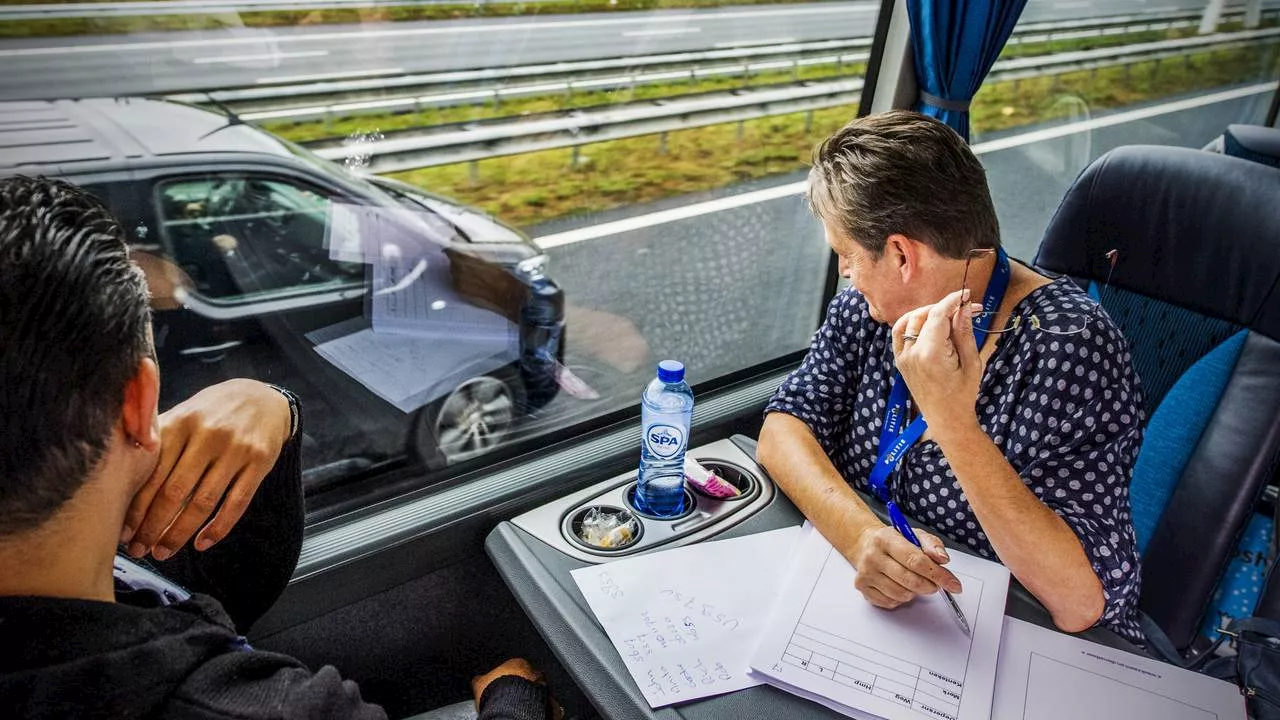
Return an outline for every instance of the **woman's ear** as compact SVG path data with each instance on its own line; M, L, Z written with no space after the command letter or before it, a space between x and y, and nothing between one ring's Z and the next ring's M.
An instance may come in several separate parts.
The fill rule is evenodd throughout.
M909 283L919 271L921 258L920 253L919 243L901 234L892 234L886 240L883 256L899 274L903 284Z
M126 439L149 452L158 452L160 444L160 436L158 420L159 378L158 366L153 358L145 357L139 362L134 375L125 386L124 399L121 420Z

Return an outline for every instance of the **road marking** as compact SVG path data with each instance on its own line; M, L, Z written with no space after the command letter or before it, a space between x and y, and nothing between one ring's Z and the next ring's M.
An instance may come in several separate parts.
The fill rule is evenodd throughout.
M536 238L535 243L544 249L577 243L586 240L609 236L731 209L760 203L803 193L806 186L806 182L796 182L726 197L616 221Z
M297 58L328 56L329 50L308 51L285 53L278 52L252 55L230 56L219 56L196 58L192 62L198 65L205 64L251 62L263 60L279 60Z
M622 33L622 37L638 37L651 36L672 35L700 33L700 28L674 28L670 29L649 30L626 32Z
M429 27L306 34L283 34L270 36L277 42L363 41L382 38L487 33L527 33L551 29L617 26L666 23L706 22L750 18L785 17L828 14L838 17L867 8L843 4L827 6L711 13L670 15L647 15L639 17L529 22L516 22L461 25L453 23L432 23ZM195 47L253 44L263 42L263 36L191 40L183 40L96 44L0 49L0 57L22 57L100 53L115 53Z
M803 194L807 186L807 181L800 181L601 224L538 237L533 240L540 248L547 249L615 235L732 209ZM1280 83L1269 82L1128 111L1102 117L1029 132L973 145L973 153L980 155L1106 127L1113 126L1227 101L1275 91Z
M799 42L796 38L787 37L789 38L780 38L745 41L737 41L716 43L713 47L716 49L731 49L762 46L769 45L784 45Z
M397 67L355 71L338 72L318 74L259 78L254 82L258 84L294 83L381 76L382 75L398 75L407 73L405 69Z

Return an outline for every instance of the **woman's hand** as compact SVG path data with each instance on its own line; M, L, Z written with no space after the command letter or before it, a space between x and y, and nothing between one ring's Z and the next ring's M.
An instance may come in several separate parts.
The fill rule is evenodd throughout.
M915 530L924 550L913 545L892 527L880 524L868 527L860 532L849 548L838 548L857 571L855 586L871 604L887 609L893 609L912 600L918 595L934 594L941 588L957 594L962 590L961 584L954 574L940 566L950 561L942 541L934 536L919 530Z
M244 513L263 479L271 470L290 434L291 418L288 400L276 390L258 381L236 379L206 389L160 415L161 447L159 462L151 478L138 490L127 513L120 542L128 544L128 554L136 558L150 553L161 562L173 555L199 531L194 547L198 551L206 550L224 538Z
M934 433L947 428L959 428L977 425L976 406L983 368L972 328L972 313L981 311L981 305L965 305L967 291L957 291L945 297L941 302L906 313L893 325L892 336L896 365L911 392L911 396Z

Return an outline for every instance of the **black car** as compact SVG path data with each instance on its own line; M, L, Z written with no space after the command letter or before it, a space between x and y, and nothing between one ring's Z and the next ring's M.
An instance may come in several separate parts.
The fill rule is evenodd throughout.
M7 140L0 149L0 173L59 176L86 187L105 200L125 226L135 259L149 277L165 407L213 382L232 377L254 377L294 388L307 406L305 460L312 485L383 461L408 455L434 466L469 458L492 448L555 395L564 337L564 292L546 273L546 256L523 234L479 212L396 181L359 175L251 126L201 108L158 100L130 98L0 103L0 118Z

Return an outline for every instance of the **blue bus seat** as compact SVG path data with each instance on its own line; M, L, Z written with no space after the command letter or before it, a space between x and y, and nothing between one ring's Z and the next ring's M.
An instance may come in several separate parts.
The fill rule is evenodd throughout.
M1217 152L1274 167L1280 167L1280 129L1262 126L1242 124L1231 124L1223 134L1207 145L1204 149L1213 152Z
M1147 415L1146 434L1130 490L1142 556L1143 590L1139 605L1164 629L1179 649L1190 647L1230 557L1251 518L1260 493L1275 471L1280 451L1280 275L1280 170L1232 157L1173 147L1131 146L1110 151L1085 170L1068 191L1045 234L1034 264L1048 273L1068 275L1090 288L1125 335L1142 385ZM1114 272L1107 252L1117 250Z

